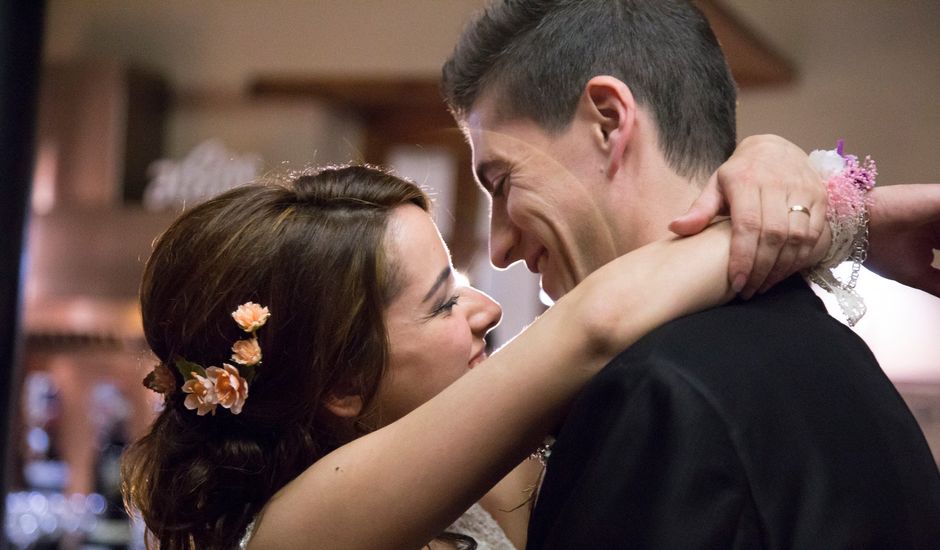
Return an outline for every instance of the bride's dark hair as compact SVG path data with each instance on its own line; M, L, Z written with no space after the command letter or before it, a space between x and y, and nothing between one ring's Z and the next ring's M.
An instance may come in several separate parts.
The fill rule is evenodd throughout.
M182 376L173 367L177 390L168 397L150 432L127 450L122 465L124 498L129 510L140 512L149 530L148 547L157 542L162 549L234 548L249 522L272 495L322 456L377 426L372 402L385 369L388 353L383 311L400 287L395 266L384 254L383 239L391 210L409 203L428 211L428 197L414 184L370 167L350 166L326 169L285 183L248 185L225 193L184 212L157 241L146 267L141 289L141 306L146 340L159 361L170 366L176 356L206 366L227 362L231 343L243 336L229 314L249 300L270 308L271 317L257 335L264 355L241 414L234 415L220 407L217 414L201 416L183 406ZM323 406L330 396L360 395L365 405L357 419L339 419Z

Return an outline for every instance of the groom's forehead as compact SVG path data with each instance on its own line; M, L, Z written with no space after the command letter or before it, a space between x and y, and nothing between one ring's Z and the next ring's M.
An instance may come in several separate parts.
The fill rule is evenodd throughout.
M528 163L531 158L548 154L543 148L541 130L536 125L522 122L495 126L475 125L468 126L467 135L472 148L472 160L475 175L482 181L491 173L508 170L521 163Z

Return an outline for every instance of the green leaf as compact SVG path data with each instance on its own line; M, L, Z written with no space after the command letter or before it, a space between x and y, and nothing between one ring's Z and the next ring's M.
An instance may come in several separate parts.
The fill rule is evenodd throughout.
M256 374L256 368L260 363L257 364L248 366L249 365L238 365L238 369L241 376L250 384L253 380Z
M206 371L201 365L188 361L181 357L177 357L175 360L175 366L182 376L184 381L193 378L192 374L195 373L203 377L206 377Z

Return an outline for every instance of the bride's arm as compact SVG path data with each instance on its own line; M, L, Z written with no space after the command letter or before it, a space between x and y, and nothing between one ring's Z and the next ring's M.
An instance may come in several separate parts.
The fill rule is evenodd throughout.
M940 249L940 184L925 184L892 185L874 188L869 195L872 201L870 212L870 248L865 267L884 277L940 297L940 271L935 266L934 250Z
M608 360L654 328L674 318L721 303L732 296L726 277L730 232L726 223L690 238L654 243L615 260L588 277L515 339L431 400L391 425L349 443L318 461L271 499L260 520L250 548L417 548L436 536L531 451L560 419L569 400Z
M530 515L544 471L542 466L538 461L525 459L493 487L479 500L479 504L491 515L515 547L520 549L525 548Z

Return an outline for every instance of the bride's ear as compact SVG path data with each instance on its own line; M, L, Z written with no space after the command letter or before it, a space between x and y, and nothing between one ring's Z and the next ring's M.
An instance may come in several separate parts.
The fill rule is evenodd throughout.
M344 395L330 394L327 398L325 404L326 408L332 413L338 417L343 418L353 418L357 416L361 413L363 406L363 401L361 396L357 395Z
M613 76L602 75L591 78L585 86L581 102L589 118L593 121L595 141L602 150L606 157L605 173L611 179L621 168L626 151L630 144L637 114L637 105L630 89L624 82Z

